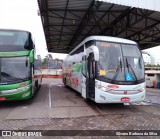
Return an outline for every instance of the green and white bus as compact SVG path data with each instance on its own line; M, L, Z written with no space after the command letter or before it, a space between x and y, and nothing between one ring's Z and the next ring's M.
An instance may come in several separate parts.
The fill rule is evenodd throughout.
M41 84L42 78L41 58L40 56L36 56L34 42L33 44L32 36L30 32L21 30L5 29L0 29L0 101L5 101L20 100L29 99L33 97L38 90Z
M136 102L140 102L144 100L145 96L145 87L144 64L142 55L137 43L133 41L125 39L115 37L99 36L92 36L87 38L83 41L72 51L69 54L66 58L63 63L62 70L63 82L65 85L70 87L81 93L82 97L86 99L90 99L98 103L117 103Z

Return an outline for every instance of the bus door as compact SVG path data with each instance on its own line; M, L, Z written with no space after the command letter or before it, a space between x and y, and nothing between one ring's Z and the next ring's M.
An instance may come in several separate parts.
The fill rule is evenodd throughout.
M90 98L94 98L95 96L95 65L94 54L92 53L90 53L88 58L87 67L88 71L87 86L87 92Z
M81 83L82 87L82 96L85 98L87 98L86 93L86 80L87 72L87 68L86 64L87 66L86 61L86 56L83 56L82 59L82 76L81 81L82 79Z

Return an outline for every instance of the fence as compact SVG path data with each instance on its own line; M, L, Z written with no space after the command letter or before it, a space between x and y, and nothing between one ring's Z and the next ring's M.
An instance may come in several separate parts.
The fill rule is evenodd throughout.
M62 62L64 61L57 59L47 59L46 61L46 65L45 65L47 69L61 69L62 65Z
M43 78L61 78L62 76L62 69L42 69L42 72Z

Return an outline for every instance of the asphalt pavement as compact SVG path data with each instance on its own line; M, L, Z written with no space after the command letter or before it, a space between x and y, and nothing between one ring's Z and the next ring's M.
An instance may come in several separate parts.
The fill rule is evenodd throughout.
M91 101L87 102L83 99L79 93L69 88L64 87L61 79L43 79L43 82L39 91L37 95L33 99L24 101L4 102L0 102L0 130L9 130L7 129L16 130L64 130L95 130L99 129L108 130L128 130L126 129L135 130L140 130L144 129L148 130L150 129L155 130L160 129L160 93L160 89L147 88L146 99L144 102L138 103L112 104L97 104Z

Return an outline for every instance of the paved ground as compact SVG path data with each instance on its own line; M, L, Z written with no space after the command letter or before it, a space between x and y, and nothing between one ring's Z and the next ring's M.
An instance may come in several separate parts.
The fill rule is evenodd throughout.
M133 103L135 104L126 103L125 105L121 104L108 104L102 105L91 102L86 102L78 93L71 89L64 87L60 79L44 79L41 87L38 93L34 99L26 101L10 102L6 102L0 103L0 130L5 130L9 129L18 130L18 129L25 130L71 130L160 130L160 90L156 89L147 89L147 93L146 100L141 103ZM99 138L98 136L94 138Z

